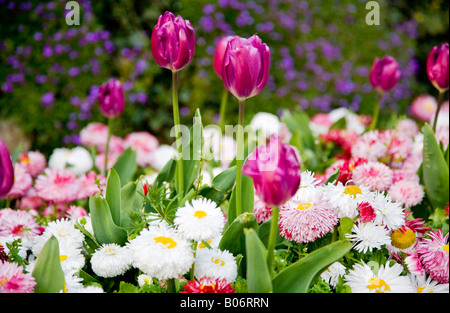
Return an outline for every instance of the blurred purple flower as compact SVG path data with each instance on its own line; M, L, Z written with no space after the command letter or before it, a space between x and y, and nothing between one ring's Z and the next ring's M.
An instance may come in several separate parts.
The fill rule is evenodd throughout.
M54 101L54 94L52 92L48 92L44 94L43 94L41 98L41 103L44 107L48 107L52 105Z

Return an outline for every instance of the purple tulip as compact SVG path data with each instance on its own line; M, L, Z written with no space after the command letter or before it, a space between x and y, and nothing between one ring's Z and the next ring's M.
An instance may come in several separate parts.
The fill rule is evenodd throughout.
M122 113L124 109L125 103L123 90L122 85L119 80L112 78L100 86L98 93L98 99L101 112L106 116L110 118L116 117Z
M370 74L370 81L373 87L379 90L385 92L391 90L397 83L400 77L401 73L397 62L392 56L387 56L381 59L375 58Z
M301 174L300 167L300 163L297 152L292 146L282 143L281 139L275 135L271 135L269 144L257 147L255 151L250 155L242 169L242 173L253 178L256 193L262 201L268 205L277 206L283 204L295 195L300 185Z
M213 59L213 68L217 76L221 78L222 74L223 62L225 52L228 42L235 36L225 36L220 39L216 47Z
M12 160L7 147L5 143L0 139L0 199L4 198L8 194L12 187L14 183L14 169L13 165Z
M247 39L236 36L232 39L228 41L223 60L222 74L221 77L226 88L237 98L241 100L255 96L261 92L265 86L267 82L269 74L270 62L271 55L270 50L266 44L262 43L261 39L256 34Z
M433 47L428 56L427 61L427 74L431 82L438 90L443 91L447 90L449 87L449 43L445 43L439 46Z
M175 17L173 13L169 12L165 12L163 15L159 16L157 23L154 28L151 37L151 52L157 64L162 67L174 71L184 68L192 59L195 51L195 41L194 30L191 24L188 20L185 20L180 16Z

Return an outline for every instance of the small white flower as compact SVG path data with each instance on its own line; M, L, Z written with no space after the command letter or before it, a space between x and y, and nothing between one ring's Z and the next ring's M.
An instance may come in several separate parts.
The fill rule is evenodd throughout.
M217 279L224 279L228 282L232 282L236 279L237 275L237 265L234 256L230 252L226 250L222 251L218 249L206 249L196 256L195 265L194 275L198 280L204 277L207 277Z
M344 185L340 182L335 185L330 183L322 187L325 197L333 206L336 214L338 218L347 217L352 218L356 217L359 213L357 207L360 202L367 201L371 196L369 188L364 186Z
M339 277L344 276L346 273L346 267L339 262L334 262L334 263L330 265L327 269L320 274L320 277L332 287L336 287L337 284L339 280Z
M179 232L185 236L188 240L202 241L211 240L220 234L224 227L225 223L225 219L223 213L216 203L208 199L193 199L191 204L187 202L185 206L178 209L174 221L175 225L177 225Z
M373 223L362 223L358 225L355 224L352 229L352 234L347 234L346 237L350 240L356 242L354 248L358 251L364 253L373 249L381 249L382 246L391 243L390 232L383 226L377 225Z
M140 287L144 286L146 284L150 285L153 284L153 280L151 276L144 274L142 274L137 277L137 280Z
M435 281L430 277L426 278L426 276L424 275L419 276L408 274L409 278L411 279L411 283L416 293L449 293L449 284L439 284L439 282Z
M107 278L112 277L118 276L124 274L131 266L132 260L127 249L116 244L112 243L110 244L105 244L96 250L92 256L91 261L92 270L99 276Z
M404 225L405 221L405 214L401 203L396 202L392 201L391 197L381 192L375 192L373 199L370 203L371 203L375 210L376 214L375 223L385 225L388 229L393 230L397 229Z

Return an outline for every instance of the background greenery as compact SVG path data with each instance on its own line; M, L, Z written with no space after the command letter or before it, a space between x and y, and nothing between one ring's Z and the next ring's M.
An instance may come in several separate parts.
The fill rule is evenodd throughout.
M183 123L191 124L195 109L200 107L205 125L217 121L223 85L212 69L211 62L215 44L220 37L227 34L250 36L257 33L272 51L271 78L262 94L246 102L246 122L258 111L278 113L281 108L304 109L310 114L344 106L361 113L371 114L375 96L368 81L368 73L375 57L391 55L398 60L403 73L399 84L385 99L382 115L407 114L411 100L423 93L435 94L425 74L425 60L432 46L448 41L449 17L449 1L379 1L381 26L369 26L365 23L366 1L334 0L313 1L263 0L246 1L228 0L94 1L80 0L81 12L81 26L69 26L65 23L64 8L67 1L16 1L0 0L0 122L13 121L1 129L0 138L11 136L11 124L22 129L31 149L37 149L49 155L56 146L77 144L79 131L89 122L106 120L98 112L96 96L98 86L112 76L119 78L125 85L127 101L125 113L115 122L114 133L123 136L132 131L146 130L152 132L163 142L171 141L169 134L172 124L170 72L157 66L150 53L149 37L159 15L167 9L191 21L196 33L196 52L193 60L180 74L180 103ZM227 115L230 123L235 123L238 102L230 96ZM55 100L45 103L45 96L52 92ZM16 148L19 142L14 138L8 142Z

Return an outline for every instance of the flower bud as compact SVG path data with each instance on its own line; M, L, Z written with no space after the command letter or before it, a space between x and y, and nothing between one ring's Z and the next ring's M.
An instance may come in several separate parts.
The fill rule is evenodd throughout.
M427 74L431 83L440 91L446 91L449 87L449 43L445 43L439 46L433 47L428 56L427 61Z
M12 188L14 183L14 168L10 154L6 145L1 139L0 141L0 199L4 198L9 192Z
M102 84L99 90L98 99L101 112L106 116L111 118L115 117L119 115L123 112L125 104L123 89L121 84L119 80L112 78L103 84Z
M236 36L232 39L228 41L223 60L223 65L221 75L225 87L238 99L246 99L255 96L261 92L265 86L267 82L269 74L270 62L271 55L270 50L266 44L262 43L261 39L256 34L247 39Z
M268 205L277 206L283 204L295 195L300 185L301 175L299 158L297 152L292 146L282 143L281 139L276 135L272 135L268 144L259 146L256 149L248 158L242 169L242 173L253 178L255 188L255 192L260 199Z
M195 41L194 30L191 24L188 20L185 20L180 16L175 17L173 13L169 12L165 12L163 15L159 16L157 23L153 30L151 38L151 51L156 63L162 67L174 71L182 69L192 60L195 50Z
M400 77L401 73L397 62L392 56L387 56L381 59L375 58L370 74L370 81L373 87L379 90L385 92L391 90L397 83Z

